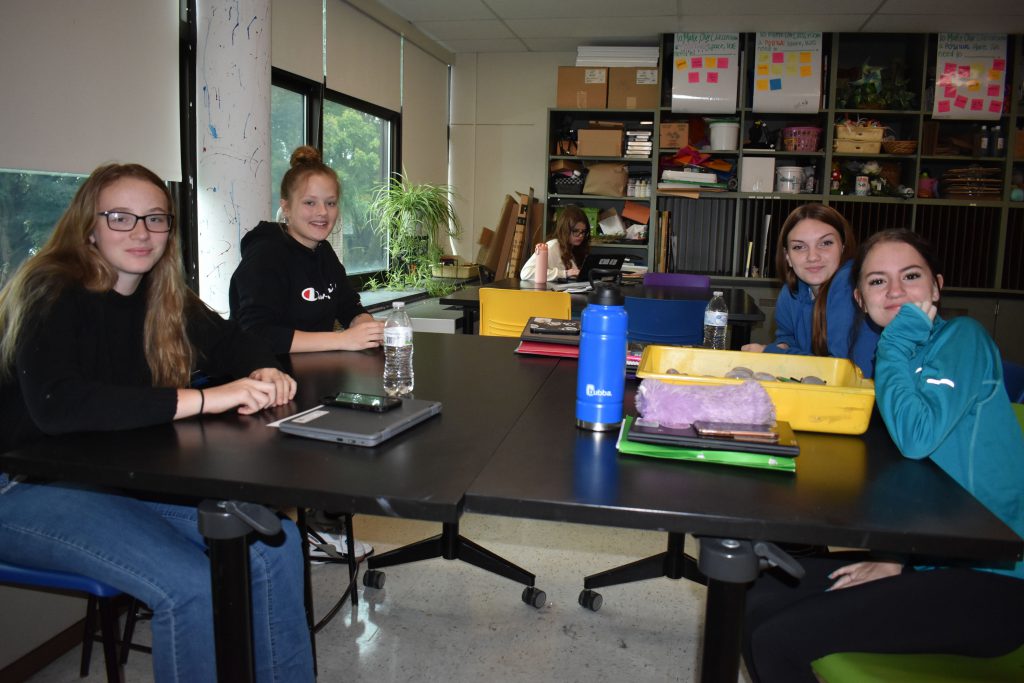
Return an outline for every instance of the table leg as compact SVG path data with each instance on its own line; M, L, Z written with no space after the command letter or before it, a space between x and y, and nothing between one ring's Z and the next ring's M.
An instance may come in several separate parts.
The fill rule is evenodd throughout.
M254 679L254 662L252 638L252 616L248 537L253 530L270 536L281 531L280 521L272 512L258 505L233 501L204 500L199 505L198 523L199 531L207 541L210 563L217 676L220 682L251 683Z
M736 683L739 672L741 641L745 603L745 593L750 583L734 583L710 579L708 583L704 637L701 666L700 683Z
M463 334L473 335L476 322L476 311L469 307L465 307L461 310L463 311Z

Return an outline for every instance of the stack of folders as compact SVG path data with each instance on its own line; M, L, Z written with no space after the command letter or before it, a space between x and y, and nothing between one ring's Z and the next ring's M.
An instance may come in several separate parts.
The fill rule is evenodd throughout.
M653 144L651 139L652 131L643 129L633 129L625 131L626 140L624 156L628 158L650 158L653 148Z
M658 191L691 191L695 189L700 189L716 191L726 191L729 184L720 182L717 174L709 171L687 169L683 170L665 169L658 184Z
M628 416L623 421L617 444L619 452L630 455L753 468L792 473L796 471L796 457L799 453L799 446L788 423L778 421L770 433L772 438L747 441L739 438L706 436L691 427L667 427Z
M524 328L515 352L521 355L536 355L572 358L579 358L580 331L580 320L559 319L542 317L531 317ZM627 355L627 375L634 375L640 361L641 355L630 351Z

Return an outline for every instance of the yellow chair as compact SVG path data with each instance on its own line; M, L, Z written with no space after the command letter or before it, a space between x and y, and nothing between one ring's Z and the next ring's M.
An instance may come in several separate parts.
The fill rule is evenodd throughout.
M519 337L529 318L534 316L567 319L571 318L571 301L570 294L566 292L559 292L501 289L484 287L480 289L480 319L479 334L487 336Z

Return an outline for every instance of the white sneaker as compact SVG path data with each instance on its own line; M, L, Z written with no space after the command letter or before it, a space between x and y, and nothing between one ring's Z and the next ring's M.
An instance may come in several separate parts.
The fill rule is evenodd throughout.
M315 535L310 534L310 558L314 560L337 560L346 559L348 546L345 534L341 534L318 531L315 533L323 539L323 543L319 542ZM365 557L373 554L374 550L371 545L354 539L353 544L353 549L357 562Z

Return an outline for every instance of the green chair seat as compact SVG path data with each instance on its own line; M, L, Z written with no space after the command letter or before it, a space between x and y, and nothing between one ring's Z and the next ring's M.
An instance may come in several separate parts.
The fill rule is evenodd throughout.
M1019 683L1024 680L1024 646L1005 655L989 658L936 654L902 654L838 653L825 656L811 663L814 673L825 683Z

